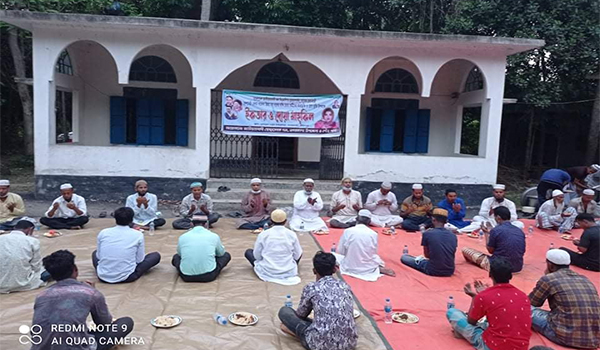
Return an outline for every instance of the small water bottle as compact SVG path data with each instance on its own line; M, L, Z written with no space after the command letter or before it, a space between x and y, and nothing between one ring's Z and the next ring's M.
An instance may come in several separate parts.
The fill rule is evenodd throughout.
M389 298L385 299L384 311L385 313L384 318L384 322L387 324L391 324L392 322L392 307L391 302Z
M264 222L266 223L263 225L263 230L267 230L269 227L269 226L268 222Z
M335 253L337 249L336 244L337 243L333 243L331 247L331 248L330 252L333 253Z
M455 306L455 302L453 296L449 296L447 303L447 309L454 308Z
M554 249L554 243L550 243L549 250L550 250Z
M35 231L40 231L41 229L41 225L37 220L35 223Z
M481 241L479 242L484 241L484 236L485 234L483 230L481 230L479 231L478 240Z
M402 252L403 255L408 255L409 251L407 244L406 246L405 244Z
M393 239L396 235L396 230L395 226L391 226L390 229L390 233Z
M419 226L419 230L422 235L425 231L425 227L426 228L424 224L420 224Z
M215 313L213 317L213 318L219 325L223 325L223 326L227 325L228 322L226 318L220 314L219 313Z
M533 235L534 229L533 225L529 225L528 230L528 237L532 237Z
M155 234L155 225L153 220L151 223L150 221L149 230L149 235L152 236Z
M286 298L286 302L285 300L284 306L287 307L292 308L293 306L292 298L291 295L287 295Z

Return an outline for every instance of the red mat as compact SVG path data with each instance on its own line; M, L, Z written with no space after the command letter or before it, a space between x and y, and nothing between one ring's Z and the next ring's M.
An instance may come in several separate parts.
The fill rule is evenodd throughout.
M431 277L405 266L400 262L403 246L408 245L410 255L422 255L421 234L399 230L395 238L379 233L379 254L388 267L395 270L396 277L383 276L376 282L368 282L344 275L343 276L364 308L374 320L386 339L394 349L467 349L474 349L464 340L454 338L445 315L448 296L453 295L457 308L467 312L471 298L463 293L464 284L478 278L491 284L487 272L473 265L466 263L460 251L461 247L471 247L485 252L484 244L476 239L464 235L458 236L458 247L456 255L456 270L452 277ZM514 276L511 283L527 294L532 290L538 280L544 273L546 267L545 254L552 242L556 248L563 246L574 249L572 242L561 239L558 233L550 231L543 231L536 228L532 238L528 238L523 270ZM419 323L408 325L395 323L386 325L383 321L384 298L391 298L394 311L406 311L416 314L420 319ZM330 235L314 236L324 250L329 251L332 244L339 242L343 229L330 229ZM567 349L552 343L533 331L530 346L545 345L557 349ZM575 267L571 269L588 277L600 291L600 274ZM575 229L572 234L577 238L581 235L582 229ZM534 220L522 220L526 226L533 224ZM549 309L546 302L545 309Z

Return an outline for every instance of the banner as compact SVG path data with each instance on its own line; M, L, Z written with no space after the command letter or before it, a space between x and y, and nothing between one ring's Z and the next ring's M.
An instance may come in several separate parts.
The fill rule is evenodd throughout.
M341 133L339 118L339 112L343 99L342 94L328 95L299 95L273 94L226 90L222 90L222 124L221 131L226 134L232 134L262 136L303 137L339 137Z

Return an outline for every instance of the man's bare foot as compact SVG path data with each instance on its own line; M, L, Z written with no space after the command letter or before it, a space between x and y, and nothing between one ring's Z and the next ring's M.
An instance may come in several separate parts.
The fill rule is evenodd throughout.
M391 269L383 267L380 267L380 273L393 277L397 276L396 275L395 271L394 271Z
M280 326L280 329L285 333L294 337L296 337L296 334L294 333L290 330L282 323Z

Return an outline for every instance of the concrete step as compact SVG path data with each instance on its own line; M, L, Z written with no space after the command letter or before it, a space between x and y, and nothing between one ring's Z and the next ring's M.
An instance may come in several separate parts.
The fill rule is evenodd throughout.
M249 189L245 188L243 189L237 188L233 188L229 191L225 192L219 192L214 189L208 188L207 193L213 200L220 199L226 199L238 202L248 193ZM272 200L292 201L295 194L298 190L294 189L292 190L284 189L273 189L268 191ZM334 191L318 191L322 199L326 202L330 201Z
M233 189L237 188L249 190L250 186L250 178L246 179L236 178L211 178L207 180L207 188L211 193L215 192L221 186L226 186ZM262 187L271 192L277 189L286 189L298 191L302 189L302 179L262 179ZM315 190L319 192L328 191L336 191L340 189L340 182L336 180L315 180Z

